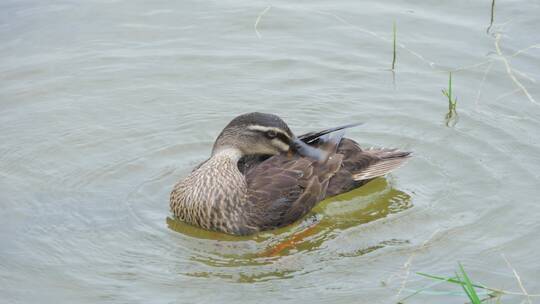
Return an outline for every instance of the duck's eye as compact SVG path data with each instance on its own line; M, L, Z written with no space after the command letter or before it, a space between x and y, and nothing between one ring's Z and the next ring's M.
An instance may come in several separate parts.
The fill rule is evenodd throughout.
M266 136L271 139L275 138L277 135L277 133L275 131L271 130L270 130L266 132Z

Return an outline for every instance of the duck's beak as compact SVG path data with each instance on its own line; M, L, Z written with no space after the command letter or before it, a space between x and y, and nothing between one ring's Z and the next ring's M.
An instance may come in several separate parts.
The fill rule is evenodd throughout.
M291 155L295 152L302 156L308 157L318 161L321 161L325 159L326 153L325 153L321 150L308 145L301 140L295 137L294 137L291 142L289 152L288 154Z

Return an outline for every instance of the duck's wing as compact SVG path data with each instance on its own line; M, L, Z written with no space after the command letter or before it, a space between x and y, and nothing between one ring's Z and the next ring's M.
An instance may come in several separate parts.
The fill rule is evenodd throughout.
M307 158L296 156L290 158L284 155L274 156L260 163L249 170L246 175L251 226L259 227L260 231L284 226L292 223L308 213L314 205L325 197L328 184L331 178L341 168L342 156L333 152L325 162L319 162ZM335 149L340 140L333 143ZM333 147L330 142L326 147Z
M411 156L412 152L395 149L381 148L372 148L364 150L354 141L347 138L343 138L338 146L337 153L343 156L343 160L341 168L330 180L326 194L328 197L349 191L364 184L371 179L382 176L403 165Z

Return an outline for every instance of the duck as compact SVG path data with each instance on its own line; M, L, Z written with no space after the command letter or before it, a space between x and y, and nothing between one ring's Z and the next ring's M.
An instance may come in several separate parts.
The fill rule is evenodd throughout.
M201 228L233 235L248 235L289 225L304 217L319 202L325 199L358 188L375 178L383 176L404 164L411 156L412 152L386 148L376 148L362 149L357 142L344 136L345 130L360 124L350 124L295 136L286 123L278 115L256 112L238 115L225 126L214 142L210 157L198 165L184 178L175 184L170 195L170 209L176 219Z

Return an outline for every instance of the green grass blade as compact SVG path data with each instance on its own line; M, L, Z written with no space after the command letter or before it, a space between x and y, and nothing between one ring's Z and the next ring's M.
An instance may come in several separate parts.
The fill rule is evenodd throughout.
M471 281L467 275L461 263L459 263L460 270L462 278L465 283L466 284L462 285L463 288L466 292L470 299L473 304L478 304L482 303L476 292ZM458 274L457 277L459 278Z
M465 282L460 280L456 277L446 277L428 274L420 272L416 272L418 275L437 280L446 281L452 283L461 285L465 284ZM481 289L492 290L483 285L473 283L472 286Z
M464 284L461 285L462 288L471 302L471 303L476 304L477 304L473 298L473 295L472 297L471 292L465 283L464 281ZM461 281L461 278L458 273L456 273L456 277L458 277Z
M452 74L453 73L449 72L449 82L448 97L451 104L452 102Z
M418 275L433 279L450 282L453 283L459 284L463 284L465 283L458 280L454 277L446 277L434 275L424 273L420 272L416 272Z

